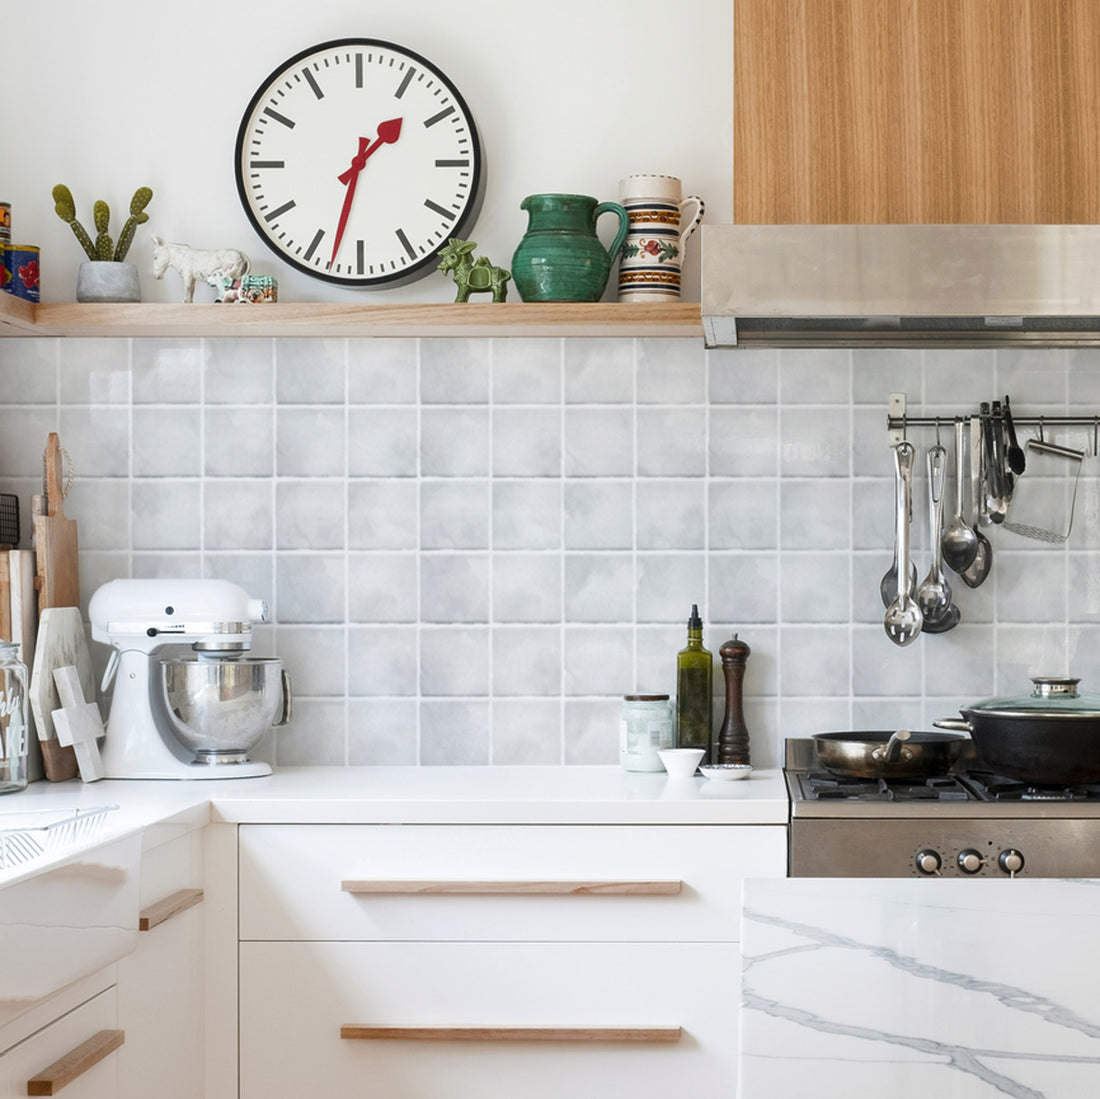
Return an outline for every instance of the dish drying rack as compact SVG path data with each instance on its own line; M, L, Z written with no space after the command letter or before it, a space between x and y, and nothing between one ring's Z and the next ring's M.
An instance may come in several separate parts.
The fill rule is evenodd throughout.
M92 842L102 833L108 813L118 809L117 804L89 808L43 809L12 812L10 816L24 822L17 826L3 827L4 817L9 814L0 813L0 871L20 865L46 855L56 855Z

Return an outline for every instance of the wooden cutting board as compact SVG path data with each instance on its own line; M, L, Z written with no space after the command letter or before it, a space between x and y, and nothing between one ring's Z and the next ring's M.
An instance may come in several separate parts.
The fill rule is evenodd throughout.
M64 501L63 454L58 434L50 432L44 456L45 488L44 514L34 514L33 519L39 598L38 603L40 613L50 607L79 607L79 579L77 533L77 522L64 516Z
M41 748L47 777L51 781L63 781L76 777L78 770L76 755L71 746L65 747L58 742L51 712L61 706L53 673L55 669L70 665L76 666L85 699L95 699L95 684L81 612L77 607L49 608L40 613L33 668L30 679L30 703Z

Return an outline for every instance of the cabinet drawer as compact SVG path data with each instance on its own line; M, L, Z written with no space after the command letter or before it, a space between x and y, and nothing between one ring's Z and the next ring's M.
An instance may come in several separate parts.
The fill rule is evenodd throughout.
M240 828L240 937L244 940L338 939L342 940L587 941L738 941L741 879L785 875L786 828L778 826L448 826L423 825L301 826L257 825Z
M111 1048L119 1039L107 1040L106 1034L117 1035L117 1003L115 989L111 987L35 1033L0 1057L0 1098L11 1099L28 1096L28 1082L99 1035L103 1035L101 1049ZM59 1068L50 1074L56 1079L53 1090L38 1089L35 1094L62 1094L67 1099L115 1099L118 1091L118 1054L115 1050L98 1060L85 1047L85 1056L74 1059L72 1071L80 1071L69 1083L62 1083L65 1073L58 1077Z
M244 943L241 947L241 1099L297 1099L309 1095L372 1095L419 1099L476 1096L480 1099L560 1099L565 1096L635 1099L733 1095L736 1081L739 948L736 944L294 943ZM433 1037L362 1039L340 1037L346 1027L425 1027ZM501 1032L470 1040L468 1029L485 1027ZM444 1038L438 1028L458 1027L463 1040ZM602 1028L614 1028L614 1039L596 1038ZM583 1036L561 1036L565 1028L578 1028ZM514 1032L532 1027L530 1040Z

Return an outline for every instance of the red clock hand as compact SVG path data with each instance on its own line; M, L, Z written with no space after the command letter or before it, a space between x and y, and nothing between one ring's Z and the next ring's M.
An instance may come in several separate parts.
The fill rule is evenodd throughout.
M336 231L330 265L331 269L338 252L351 208L359 174L369 157L382 145L396 142L400 134L402 119L398 118L381 122L377 129L377 138L373 143L366 138L359 137L358 151L347 170L338 176L339 181L345 184L346 191Z

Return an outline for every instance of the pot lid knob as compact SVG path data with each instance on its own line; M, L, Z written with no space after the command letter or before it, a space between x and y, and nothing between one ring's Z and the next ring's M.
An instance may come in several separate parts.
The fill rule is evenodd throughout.
M1034 685L1033 697L1051 698L1062 697L1078 697L1078 691L1079 677L1050 677L1036 676L1031 678Z

